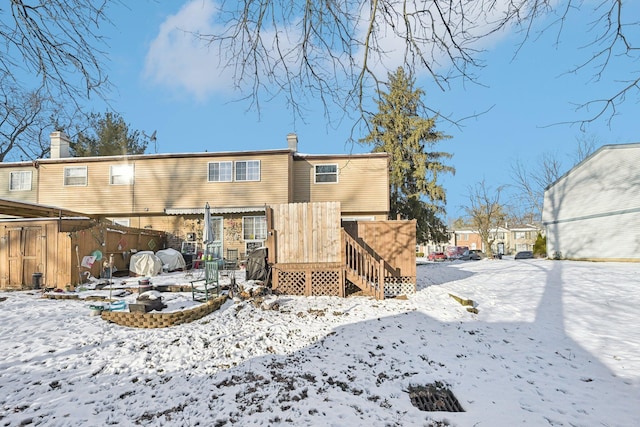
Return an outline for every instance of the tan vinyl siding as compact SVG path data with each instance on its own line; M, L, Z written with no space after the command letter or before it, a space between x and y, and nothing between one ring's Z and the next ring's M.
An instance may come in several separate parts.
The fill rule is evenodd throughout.
M294 160L294 191L293 202L309 202L340 201L343 213L347 212L353 214L361 212L388 212L389 208L388 160L387 156L365 156L337 157L328 156L324 157L301 157ZM315 183L315 165L324 165L327 164L338 164L338 183Z
M23 202L36 203L38 202L38 169L33 167L31 164L26 165L22 163L21 164L8 166L3 165L0 169L0 198L19 201ZM31 171L31 189L28 191L10 191L10 178L12 172L21 172L24 171Z
M72 166L87 166L87 186L64 186L64 168L70 164L62 163L44 163L39 167L42 178L40 184L40 204L60 206L73 210L90 214L110 212L133 212L132 203L134 195L132 186L126 185L109 185L110 166L120 162L74 162Z
M65 163L54 163L41 165L41 173L48 178L41 184L41 203L61 205L67 208L91 214L162 213L167 208L188 208L204 206L206 202L215 207L223 207L288 203L288 153L269 154L252 153L245 156L238 154L184 157L138 158L127 161L109 158L85 162L74 161L73 166L87 166L88 186L63 186L63 180ZM260 160L260 181L208 182L208 164L213 161ZM110 166L125 163L134 165L134 185L110 185Z

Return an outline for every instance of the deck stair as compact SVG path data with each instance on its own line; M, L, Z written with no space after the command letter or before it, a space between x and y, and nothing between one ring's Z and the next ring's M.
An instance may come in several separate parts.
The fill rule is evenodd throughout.
M363 240L354 238L343 229L342 234L345 247L344 256L345 278L351 282L363 291L377 299L384 299L384 282L385 272L384 267L385 263Z

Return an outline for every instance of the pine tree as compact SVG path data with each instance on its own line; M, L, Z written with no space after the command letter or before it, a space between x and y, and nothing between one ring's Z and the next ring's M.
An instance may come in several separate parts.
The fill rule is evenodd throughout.
M389 73L388 93L379 90L378 112L368 119L370 133L359 142L373 145L373 152L385 152L390 154L389 174L390 184L390 216L394 218L398 216L417 220L417 241L447 241L446 226L438 215L445 213L446 195L444 188L438 183L439 175L445 173L455 173L455 168L442 163L453 156L448 153L434 150L435 145L442 140L451 138L435 129L437 117L425 118L419 114L426 109L421 99L425 92L418 88L414 88L415 80L406 74L401 67L394 73Z
M107 112L103 115L99 114L92 114L89 119L89 130L84 132L79 133L75 142L71 142L70 147L73 156L78 157L122 155L143 154L147 146L147 142L140 139L140 132L137 130L130 131L129 126L121 116L111 112Z

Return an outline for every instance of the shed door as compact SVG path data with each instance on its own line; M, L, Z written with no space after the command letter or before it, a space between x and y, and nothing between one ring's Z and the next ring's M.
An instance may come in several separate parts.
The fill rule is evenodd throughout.
M42 227L19 227L7 229L8 245L9 279L8 286L13 287L31 284L32 274L43 268L41 264L41 243Z

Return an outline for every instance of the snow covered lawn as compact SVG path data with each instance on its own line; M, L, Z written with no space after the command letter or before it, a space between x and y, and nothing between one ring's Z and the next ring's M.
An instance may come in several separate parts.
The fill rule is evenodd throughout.
M472 262L430 263L418 266L418 293L405 300L389 299L279 296L270 310L253 303L228 301L220 310L193 323L162 329L136 329L117 326L91 315L88 301L42 299L39 292L0 292L0 363L0 426L32 425L67 426L143 425L148 426L274 426L427 426L434 425L473 426L633 426L640 418L640 266L636 264L503 259ZM424 412L410 404L408 387L441 382L454 393L465 412ZM470 313L449 294L474 301L478 314ZM153 284L176 283L185 279L171 274L152 279ZM168 299L180 305L191 306L188 296L177 294Z

